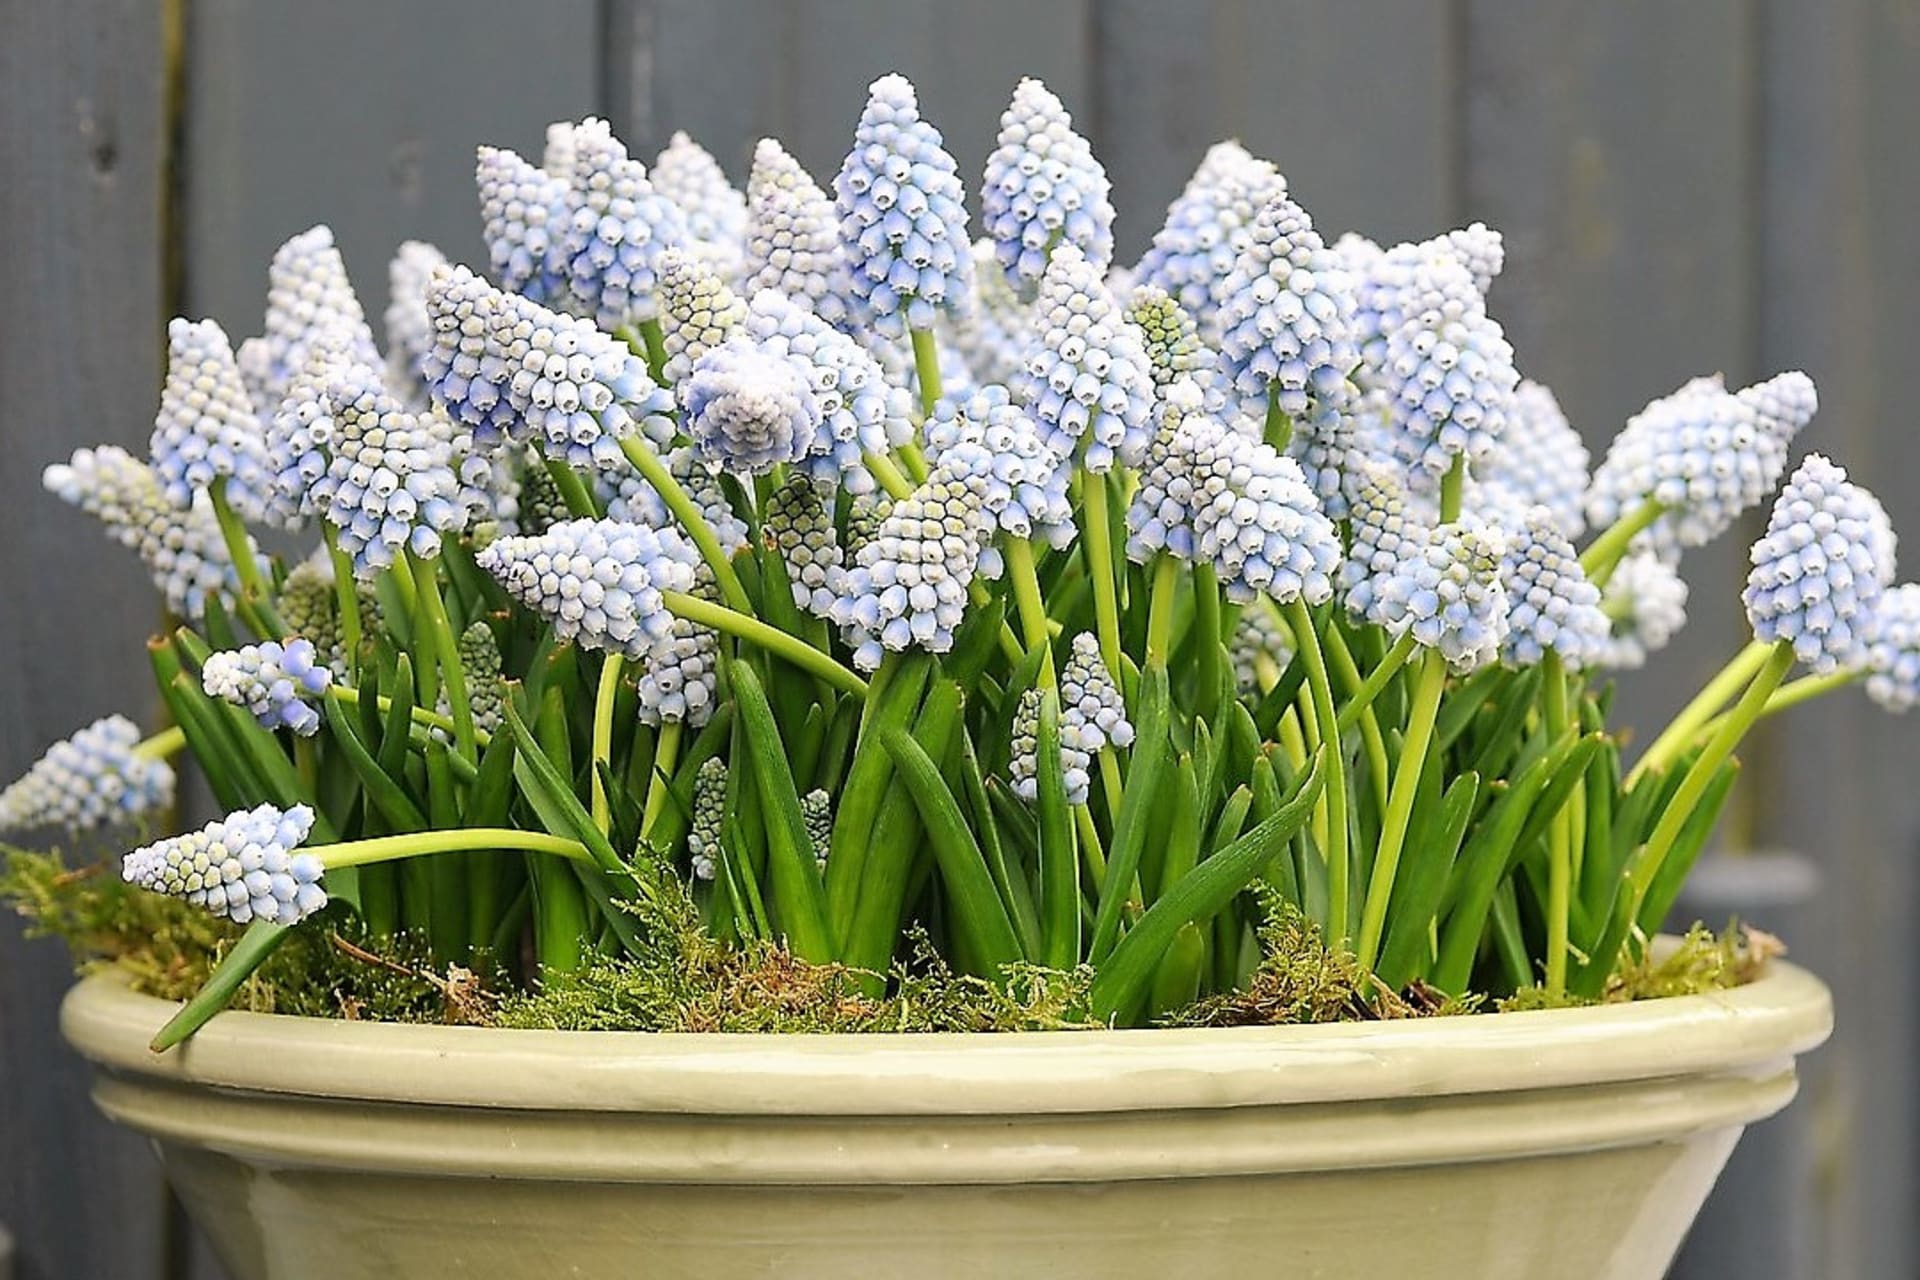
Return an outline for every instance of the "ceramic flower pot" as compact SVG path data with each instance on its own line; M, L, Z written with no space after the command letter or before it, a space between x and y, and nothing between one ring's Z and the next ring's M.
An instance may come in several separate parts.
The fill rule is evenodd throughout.
M99 1069L94 1098L111 1118L151 1137L182 1197L239 1280L596 1276L960 1277L1311 1276L1648 1280L1661 1275L1744 1127L1784 1107L1796 1091L1794 1059L1829 1033L1830 993L1806 971L1776 963L1762 980L1728 993L1591 1009L1396 1023L1252 1029L981 1036L768 1037L558 1033L368 1024L224 1013L179 1052L155 1057L145 1044L174 1008L100 977L80 983L64 1004L64 1034Z

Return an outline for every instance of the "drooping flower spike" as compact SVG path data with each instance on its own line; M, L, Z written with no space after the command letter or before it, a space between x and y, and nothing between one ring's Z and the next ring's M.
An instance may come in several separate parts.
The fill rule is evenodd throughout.
M428 394L422 361L434 338L426 304L427 287L437 269L449 265L446 257L435 245L413 239L402 243L389 266L390 301L383 317L387 346L387 368L390 385L409 407L418 408Z
M681 722L694 729L707 724L715 709L719 656L718 636L710 629L675 616L669 633L651 648L638 669L639 718L644 724L659 725L668 722Z
M666 361L662 372L667 383L676 386L687 378L695 361L737 332L746 318L746 307L708 261L676 248L663 253L658 261L659 294Z
M1865 665L1873 616L1891 569L1876 563L1876 522L1884 522L1884 513L1867 492L1849 481L1844 470L1814 453L1803 461L1777 498L1765 533L1751 550L1752 569L1742 598L1755 635L1761 641L1790 643L1796 659L1819 674Z
M953 157L945 150L940 132L920 115L914 88L905 77L895 74L873 81L850 151L833 183L853 294L871 312L876 329L895 338L907 330L930 330L938 312L969 307L973 269L963 190Z
M203 689L210 696L246 709L264 729L287 729L302 737L312 737L321 727L321 715L312 703L326 693L332 682L332 672L311 641L295 637L284 644L271 640L209 655L201 672Z
M822 320L844 331L855 327L857 304L852 295L852 280L839 236L839 216L832 201L775 139L762 138L757 146L749 180L743 292L749 299L763 290L772 290L812 310Z
M573 158L567 194L566 220L560 240L573 303L607 332L648 321L657 317L656 275L659 256L668 249L686 245L690 238L681 210L653 187L643 163L630 157L604 120L589 117L571 130Z
M193 322L178 317L168 324L168 370L151 438L150 457L164 497L175 509L184 511L217 480L226 480L228 502L244 516L255 517L262 511L269 482L264 433L224 330L213 320Z
M552 525L543 535L500 538L479 554L476 561L524 606L553 622L557 639L639 660L672 631L673 615L666 610L662 591L687 592L693 588L698 553L676 529L608 520L571 520Z
M1390 584L1381 589L1403 605L1398 629L1408 631L1419 645L1438 651L1456 675L1467 675L1498 659L1509 628L1509 605L1500 570L1507 540L1491 526L1457 522L1436 527L1426 544L1400 563Z
M1504 531L1509 538L1499 571L1508 602L1508 628L1501 652L1502 659L1516 666L1537 665L1550 650L1570 669L1579 670L1599 663L1608 648L1611 626L1600 606L1601 592L1584 574L1575 550L1548 507L1535 505Z
M702 458L710 467L739 474L762 475L781 465L800 461L813 445L821 416L810 385L809 367L798 358L770 353L744 339L734 339L707 352L694 362L681 392L687 430Z
M454 454L451 424L442 419L437 428L430 413L417 415L404 409L370 369L350 366L342 368L330 381L325 395L332 412L333 430L323 518L338 531L340 548L352 559L357 577L370 580L408 552L425 559L439 554L442 536L462 529L467 515Z
M746 199L730 182L714 156L682 130L674 132L656 160L650 177L656 190L682 212L691 252L727 279L738 278L743 262L747 219Z
M25 774L0 791L0 831L11 832L56 828L75 835L107 826L142 822L171 806L175 790L175 773L165 760L138 753L141 737L138 727L124 716L112 715L97 720L47 749Z
M311 832L315 814L305 804L283 810L264 804L252 810L237 811L194 832L148 844L127 854L122 865L123 879L144 889L176 897L240 924L258 920L293 925L325 907L329 898L321 884L324 865L316 854L296 852Z
M1073 130L1071 117L1059 99L1039 80L1030 78L1020 81L1001 120L996 147L987 160L981 198L983 229L995 245L997 260L1007 276L1029 295L1046 268L1050 252L1059 242L1075 245L1091 263L1103 271L1111 261L1113 209L1109 199L1110 182L1085 138Z
M1550 388L1530 380L1522 380L1515 391L1506 429L1490 455L1477 465L1473 478L1489 503L1526 507L1537 503L1548 507L1561 534L1576 539L1586 530L1585 509L1589 455L1577 431L1569 424Z
M1597 665L1606 669L1625 670L1642 668L1651 654L1664 648L1685 623L1689 587L1674 565L1650 552L1639 552L1624 557L1608 579L1602 593L1602 608L1612 626L1608 641Z
M1057 248L1041 282L1034 323L1034 341L1015 392L1032 412L1050 446L1063 455L1079 455L1089 473L1104 474L1118 461L1137 467L1151 442L1155 389L1152 368L1141 332L1124 315L1097 269L1071 244Z
M928 458L937 465L953 450L965 447L978 450L974 468L986 477L986 504L1002 530L1017 537L1035 539L1064 550L1076 534L1069 494L1070 468L1068 461L1043 439L1030 413L1012 402L1005 387L989 384L963 400L947 397L938 402L924 427Z
M1920 584L1908 583L1883 592L1867 627L1867 694L1886 710L1904 713L1920 703Z
M1220 287L1229 275L1259 210L1275 197L1286 193L1286 180L1270 162L1254 157L1237 142L1227 141L1211 147L1181 193L1169 207L1164 225L1154 236L1151 246L1134 271L1134 284L1160 286L1194 317L1204 337L1217 334L1216 313L1221 301Z
M566 177L534 165L509 149L481 146L477 152L476 179L485 242L491 271L503 288L551 306L565 301L568 273L563 243L568 221ZM553 126L564 129L570 145L572 124Z

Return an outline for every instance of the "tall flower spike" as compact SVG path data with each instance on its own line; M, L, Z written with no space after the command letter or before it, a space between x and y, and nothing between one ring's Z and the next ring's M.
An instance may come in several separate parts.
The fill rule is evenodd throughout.
M1059 683L1062 736L1071 735L1079 747L1093 753L1110 746L1125 748L1132 744L1135 734L1118 687L1102 659L1095 635L1084 631L1073 636L1069 657L1061 668Z
M698 359L737 332L746 318L746 308L709 262L678 249L663 252L658 261L659 292L666 359L663 372L668 384L677 385L685 380Z
M1432 530L1412 514L1396 469L1382 462L1363 462L1357 473L1350 510L1351 543L1340 569L1340 584L1350 616L1398 631L1405 620L1407 603L1398 574L1400 567L1419 556L1432 539Z
M300 737L310 737L320 729L321 718L311 701L323 696L332 683L332 673L309 640L297 637L286 642L268 641L210 654L202 669L202 685L207 694L248 710L264 729L288 728Z
M49 748L21 777L0 791L0 832L57 828L74 835L105 826L141 822L172 805L175 787L174 771L164 760L147 758L135 752L140 740L139 728L125 716L113 715L99 719Z
M1076 245L1090 262L1103 270L1111 262L1114 210L1109 200L1110 181L1085 138L1073 130L1071 117L1061 102L1040 80L1030 78L1020 81L1001 120L996 148L987 159L981 199L983 228L996 246L996 258L1008 277L1022 290L1030 292L1045 271L1050 252L1059 243Z
M983 237L973 243L976 288L975 305L964 314L943 316L938 332L944 343L962 358L976 384L1010 383L1017 378L1031 341L1032 309L1018 297L999 266L993 241Z
M1169 384L1155 436L1139 471L1139 484L1129 504L1126 520L1128 558L1143 564L1162 551L1189 562L1198 556L1195 532L1196 454L1227 429L1205 412L1203 392L1190 377Z
M1341 559L1340 539L1297 463L1261 442L1223 429L1192 434L1193 526L1198 556L1212 562L1230 599L1243 602L1263 593L1285 604L1299 599L1316 606L1333 598L1333 579Z
M876 482L863 461L865 453L881 454L912 439L912 393L888 381L880 365L866 349L797 302L773 290L761 290L749 302L746 332L763 353L790 357L804 363L819 416L817 429L801 464L818 484L843 487L856 496L873 492Z
M813 442L821 415L812 393L808 367L795 357L769 354L741 337L709 351L695 363L681 391L688 432L706 464L716 469L758 475L805 457Z
M697 880L714 881L723 857L721 843L728 775L727 763L718 757L709 757L696 769L688 842L692 876Z
M1037 796L1038 745L1041 693L1037 688L1028 688L1021 694L1012 724L1012 738L1009 770L1015 795L1032 802ZM1062 772L1067 803L1084 806L1089 798L1092 751L1079 740L1079 735L1067 733L1063 707L1060 737L1059 766Z
M1072 245L1063 244L1055 251L1041 283L1034 324L1035 341L1014 391L1033 413L1050 445L1063 456L1080 453L1088 470L1097 474L1111 470L1116 460L1137 467L1151 442L1155 387L1151 365L1141 333L1121 311L1097 269Z
M853 566L844 574L829 617L844 630L855 664L865 671L877 668L885 650L902 651L916 646L934 654L948 652L966 609L969 585L980 568L995 525L986 505L984 477L942 465L909 496L893 503L873 537L858 548Z
M439 554L442 535L460 530L466 516L449 433L436 430L425 416L407 412L369 369L345 368L329 384L327 395L335 424L327 477L328 495L323 517L338 531L340 548L352 558L357 578L370 579L394 563L404 550L425 558Z
M1389 398L1394 452L1417 487L1434 488L1459 458L1472 465L1487 457L1505 430L1518 380L1512 349L1498 323L1491 319L1468 268L1450 254L1434 254L1415 265L1402 300L1403 317L1386 336L1385 362L1379 374Z
M639 660L671 632L673 617L665 608L661 592L692 590L698 553L676 529L607 520L572 520L553 525L543 535L500 538L477 556L477 563L500 582L519 603L553 622L557 639Z
M920 116L914 88L906 78L893 73L874 81L856 130L855 141L833 183L853 295L869 309L880 332L897 338L907 329L931 329L937 312L966 310L971 304L972 266L963 187L939 131Z
M963 400L942 398L924 426L929 461L939 464L952 451L963 448L976 450L974 468L984 475L986 504L1001 529L1017 537L1039 539L1060 550L1072 542L1075 528L1069 492L1070 470L1067 460L1044 441L1030 413L1012 403L1006 388L990 384Z
M426 289L436 270L449 264L447 258L435 245L411 239L401 244L389 267L390 301L383 318L387 344L387 367L390 384L411 407L418 407L427 394L422 362L434 336L426 305Z
M1887 590L1881 597L1868 626L1867 669L1867 694L1879 705L1892 712L1906 712L1920 702L1920 584L1907 584ZM4 796L0 796L0 809L4 809Z
M1551 390L1539 383L1523 379L1515 391L1507 427L1492 452L1476 470L1474 478L1494 501L1522 506L1546 505L1562 535L1578 538L1586 528L1584 505L1588 480L1589 454L1577 431L1568 422Z
M832 201L775 139L763 137L757 145L749 181L743 293L749 298L770 289L812 309L822 320L844 331L857 327L851 277L839 238L839 218Z
M612 330L654 319L657 315L656 272L659 255L667 249L686 244L689 238L681 209L654 189L644 164L630 157L604 120L589 117L572 130L574 158L567 197L569 207L561 241L570 290L576 303L604 329Z
M354 291L330 228L321 224L289 239L275 252L269 267L269 286L263 338L251 348L255 354L255 404L263 408L277 404L286 392L288 383L306 364L310 344L343 331L348 337L354 358L377 368L381 362L366 315Z
M328 389L336 377L345 376L353 367L354 349L348 333L343 330L319 336L308 346L307 364L288 384L286 394L264 423L264 449L271 471L261 518L282 529L297 529L317 511L325 511L333 486L329 478L329 460L336 427ZM370 371L361 375L370 386L377 376Z
M179 511L192 507L195 494L206 490L219 477L228 480L228 500L241 514L256 518L263 509L268 482L268 467L263 430L243 382L225 331L213 320L191 322L179 317L168 323L168 368L151 440L150 455L165 498Z
M722 277L737 278L743 265L747 217L746 200L730 182L713 155L683 131L676 131L656 160L651 177L656 190L680 209L685 221L690 248L699 259L711 265Z
M1264 414L1271 394L1281 411L1297 421L1346 409L1353 392L1349 378L1360 359L1353 336L1353 286L1340 256L1326 246L1303 208L1282 194L1271 199L1256 216L1232 270L1222 283L1218 320L1225 366L1246 412Z
M1664 648L1685 623L1689 588L1675 566L1649 552L1626 555L1616 567L1603 589L1601 606L1611 625L1608 642L1596 665L1615 671L1642 668L1651 654Z
M538 168L509 149L481 146L477 151L476 178L482 221L482 236L488 250L490 269L505 289L551 305L565 296L567 272L563 242L567 226L567 185L564 177Z
M1812 414L1812 384L1801 375L1785 375L1739 393L1728 393L1717 379L1697 379L1653 402L1627 421L1593 475L1586 506L1592 526L1604 529L1653 498L1670 508L1635 543L1672 560L1685 548L1705 544L1732 526L1742 513L1760 503L1784 475L1793 436ZM1805 395L1791 394L1804 385Z
M1405 605L1398 631L1410 631L1416 643L1438 651L1456 674L1467 675L1498 659L1509 628L1509 605L1500 571L1506 540L1491 526L1455 522L1437 527L1428 542L1397 567L1391 591Z
M1597 664L1606 652L1612 626L1600 606L1601 592L1583 573L1575 550L1548 508L1537 504L1526 511L1517 526L1504 530L1510 536L1499 574L1509 603L1507 635L1502 646L1503 660L1522 667L1538 664L1548 650L1556 653L1568 668L1577 670Z
M1846 472L1820 455L1807 455L1777 498L1765 533L1751 550L1752 569L1742 598L1757 639L1791 644L1796 658L1817 673L1865 665L1869 627L1890 568L1876 563L1876 521L1884 522L1884 514L1869 493L1848 481Z
M1226 141L1211 147L1179 196L1168 208L1166 219L1135 271L1135 283L1162 287L1193 315L1203 335L1216 334L1215 314L1221 300L1220 288L1232 269L1258 211L1273 198L1286 193L1286 180L1270 162L1255 157L1237 142Z
M816 483L797 471L771 496L761 525L766 544L778 551L784 564L796 606L822 617L827 616L835 598L835 588L844 563L831 518Z
M661 461L708 523L723 551L729 555L746 544L750 533L746 524L734 511L730 499L716 474L702 462L689 445L669 451ZM655 488L635 470L629 469L596 472L595 485L609 520L649 525L658 528L675 526L676 520Z
M144 889L176 897L244 925L256 920L293 925L322 909L329 899L320 882L325 867L318 855L295 852L310 834L315 814L303 804L284 811L264 804L254 809L237 811L194 832L149 844L127 854L122 865L123 879Z
M115 445L77 449L68 462L47 467L43 475L43 486L64 501L100 519L115 540L138 553L171 612L195 621L202 617L209 599L230 604L238 581L221 530L204 495L187 512L176 511L164 497L151 467Z
M1386 337L1403 322L1407 293L1420 263L1437 255L1451 256L1466 268L1476 291L1483 297L1505 264L1503 236L1479 222L1418 243L1404 242L1385 250L1367 238L1351 233L1343 235L1335 247L1355 279L1355 335L1370 368L1384 368Z
M1217 353L1201 339L1194 317L1162 287L1148 284L1135 287L1128 298L1127 316L1141 332L1155 385L1163 400L1167 389L1179 380L1188 379L1203 392L1207 412L1218 414L1226 409L1225 385Z

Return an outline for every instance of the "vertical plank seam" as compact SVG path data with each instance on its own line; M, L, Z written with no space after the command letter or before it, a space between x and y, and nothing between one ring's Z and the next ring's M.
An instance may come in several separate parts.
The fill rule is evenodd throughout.
M1471 149L1470 122L1472 77L1469 0L1447 0L1445 27L1445 70L1450 79L1448 88L1451 120L1448 136L1448 152L1444 169L1449 189L1443 193L1442 203L1448 210L1452 225L1465 224L1470 214Z

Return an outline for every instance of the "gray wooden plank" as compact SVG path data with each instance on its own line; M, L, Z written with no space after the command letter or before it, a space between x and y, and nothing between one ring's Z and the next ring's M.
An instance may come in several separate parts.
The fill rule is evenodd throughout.
M1138 258L1204 151L1211 143L1231 136L1279 165L1295 194L1325 232L1357 230L1389 242L1432 234L1458 217L1458 59L1454 5L1411 0L1318 0L1280 5L1254 0L1169 4L1159 0L1107 0L1095 8L1102 152L1115 186L1117 252L1123 262Z
M141 716L150 698L139 641L158 616L141 567L85 517L39 492L40 466L83 444L109 441L142 448L150 427L161 362L163 271L162 206L166 85L162 7L133 0L87 5L7 5L0 53L0 157L0 291L9 308L0 355L0 436L10 461L0 472L0 673L0 778L13 779L53 739L110 710ZM56 1008L72 973L57 943L22 943L17 920L0 921L0 1219L14 1235L17 1280L157 1276L162 1200L159 1171L138 1140L109 1126L90 1106L87 1072L57 1039Z

